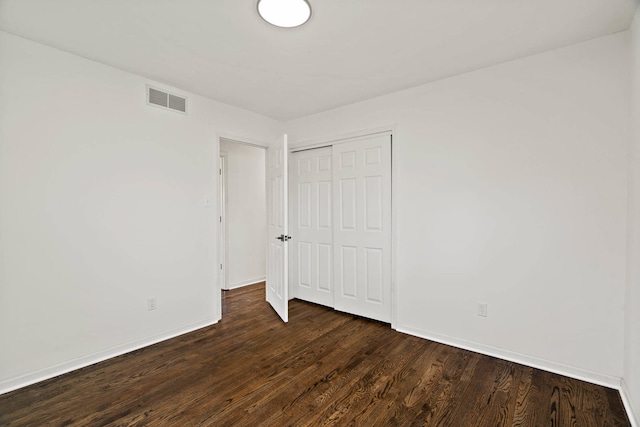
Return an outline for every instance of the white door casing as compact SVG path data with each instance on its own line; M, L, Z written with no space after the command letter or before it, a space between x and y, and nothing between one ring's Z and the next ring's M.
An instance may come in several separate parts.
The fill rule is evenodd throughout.
M333 260L332 187L332 147L324 147L292 153L290 159L290 232L294 239L290 245L290 278L291 288L294 297L330 307L334 306L333 274L332 269Z
M228 250L227 213L227 182L226 159L226 153L220 151L219 162L219 204L220 208L219 215L220 245L220 277L221 289L228 290L228 276L226 272L229 264L227 259L228 257Z
M268 226L267 249L266 299L271 305L284 322L288 322L288 200L288 172L287 167L288 155L287 136L286 134L278 141L268 146L266 159L267 179L267 211Z
M332 152L334 204L333 209L333 235L335 303L335 309L385 322L391 322L391 135L370 137L350 142L334 144Z

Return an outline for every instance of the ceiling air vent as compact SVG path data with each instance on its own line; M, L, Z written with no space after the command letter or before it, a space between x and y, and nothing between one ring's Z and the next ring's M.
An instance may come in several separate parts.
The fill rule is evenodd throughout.
M187 114L187 99L183 97L163 91L159 89L147 86L147 104L160 107Z

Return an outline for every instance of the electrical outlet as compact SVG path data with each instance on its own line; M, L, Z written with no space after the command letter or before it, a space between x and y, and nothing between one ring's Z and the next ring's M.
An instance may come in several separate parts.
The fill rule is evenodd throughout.
M485 303L478 303L478 311L477 315L481 317L487 317L487 304Z
M148 309L149 311L157 309L157 301L156 297L150 297L152 298L148 298L148 305L147 303Z

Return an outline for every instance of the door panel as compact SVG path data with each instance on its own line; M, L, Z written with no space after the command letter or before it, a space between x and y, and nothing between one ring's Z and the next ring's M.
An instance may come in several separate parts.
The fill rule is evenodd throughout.
M299 282L300 286L303 286L307 288L311 288L312 284L312 243L304 241L302 242L298 242L299 266L298 270L300 275Z
M334 218L338 218L338 224L333 233L334 257L335 309L386 322L391 322L391 136L379 136L333 145L334 170L333 175L334 188L339 197L334 207Z
M327 180L325 181L318 181L317 185L318 193L317 197L318 199L318 228L331 231L332 227L332 180Z
M357 230L357 220L356 216L357 210L357 190L356 188L357 182L355 178L348 178L346 179L341 179L339 183L340 204L339 208L340 214L340 220L341 230Z
M288 179L287 160L288 154L287 137L285 134L281 140L269 146L267 150L267 179L268 187L267 192L268 232L266 298L284 322L288 322L288 245L287 238L282 236L288 236Z
M365 230L370 231L382 231L382 176L374 176L364 178L365 186L364 196L365 198L365 223L364 221Z
M335 281L341 284L341 297L357 300L358 289L357 285L358 279L357 269L358 271L357 260L357 247L341 245L340 247L341 257L339 261L336 265L339 273L339 280Z
M332 151L330 146L291 154L291 165L290 169L292 190L290 204L291 232L295 242L290 248L291 254L290 277L293 295L297 298L323 305L333 307L333 280L332 219Z
M318 249L317 263L318 267L318 289L325 292L331 292L332 290L331 283L333 282L332 277L331 265L332 263L332 244L318 243L317 247Z
M312 184L309 182L298 183L298 223L301 228L311 228L311 188Z
M383 295L384 291L383 286L383 249L365 248L365 287L366 291L365 298L367 302L382 303L383 301Z

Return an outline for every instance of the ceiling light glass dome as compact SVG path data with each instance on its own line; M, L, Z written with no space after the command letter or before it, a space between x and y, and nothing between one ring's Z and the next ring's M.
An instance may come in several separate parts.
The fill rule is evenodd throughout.
M290 28L299 26L307 22L311 15L311 8L309 3L305 0L258 0L257 7L259 14L264 20L271 24L279 27Z

